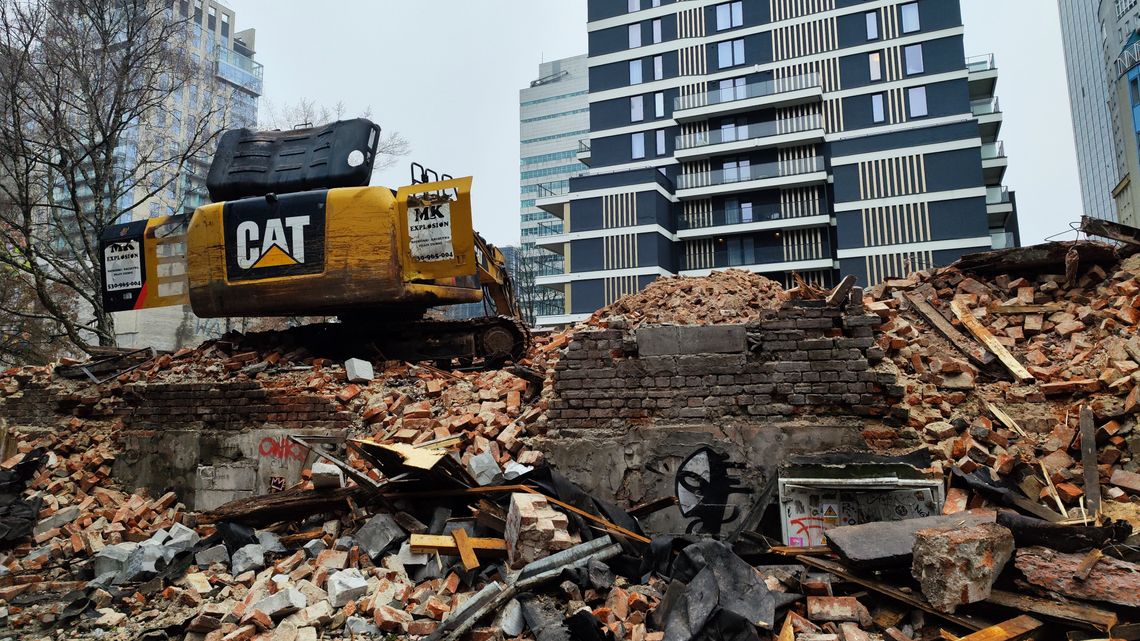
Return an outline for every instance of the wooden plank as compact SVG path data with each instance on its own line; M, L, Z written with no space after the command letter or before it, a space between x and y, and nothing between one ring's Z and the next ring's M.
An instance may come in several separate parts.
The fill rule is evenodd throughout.
M991 313L1000 315L1017 314L1049 314L1065 310L1067 304L1063 303L1052 303L1033 305L1003 305L996 303L988 305L987 310Z
M430 553L437 552L442 555L455 556L460 556L460 548L455 536L428 535L412 534L410 540L411 549L415 553ZM507 553L507 545L505 539L479 538L468 537L465 542L469 545L472 551L497 558L504 558Z
M631 516L640 518L676 505L678 501L675 496L668 496L642 503L629 509L627 513Z
M1043 462L1038 461L1040 467L1045 478L1048 490L1050 494L1056 503L1059 513L1065 516L1068 516L1068 512L1064 505L1048 470Z
M1103 556L1102 550L1094 548L1087 553L1078 567L1075 577L1082 581L1086 580L1097 563Z
M953 300L950 305L951 310L959 320L989 351L993 353L1018 381L1025 384L1033 384L1036 380L981 323L959 300Z
M1115 625L1118 619L1115 613L1090 606L1073 603L1065 603L1001 590L993 589L986 602L1024 612L1028 612L1057 619L1084 624L1100 628L1107 628Z
M839 283L826 299L826 305L832 307L836 307L845 303L851 290L856 282L856 277L852 275L848 275Z
M914 310L974 363L985 368L993 359L993 355L957 330L948 320L929 303L916 294L908 292L905 296Z
M1027 615L1022 615L1015 618L981 630L962 638L961 641L1015 641L1028 638L1043 625L1040 621Z
M461 560L465 569L469 571L478 569L480 564L470 539L464 529L460 528L453 531L452 535Z
M1140 247L1140 229L1109 221L1082 215L1081 230L1091 236L1098 236Z
M776 641L795 641L795 633L792 622L793 620L791 616L786 616Z
M1095 516L1100 510L1101 502L1101 493L1099 479L1097 449L1095 439L1096 426L1092 409L1086 405L1082 405L1080 411L1080 428L1081 458L1083 470L1085 499L1088 510Z
M1009 429L1013 431L1023 438L1028 439L1028 435L1018 423L998 406L983 399L982 398L983 407L987 410L1004 425Z
M970 630L981 630L990 626L989 622L974 616L961 614L951 614L938 611L925 600L917 589L907 592L890 584L866 578L852 573L839 563L811 556L804 555L798 557L797 561L805 565L828 572L836 576L863 586L906 604L923 610L933 615Z

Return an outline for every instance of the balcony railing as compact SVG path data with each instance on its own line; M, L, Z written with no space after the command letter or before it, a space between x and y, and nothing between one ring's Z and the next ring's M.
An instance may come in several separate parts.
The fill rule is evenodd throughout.
M987 187L986 200L987 205L994 205L1008 203L1010 202L1010 195L1007 187L1001 186L1003 187Z
M246 56L229 49L219 47L217 57L217 75L224 80L242 87L254 94L261 96L263 87L263 65Z
M549 182L536 185L537 197L539 199L563 195L570 192L568 180L564 179L562 180Z
M561 223L548 222L544 223L539 223L536 227L537 230L534 235L539 238L561 235L563 232L563 226Z
M977 73L996 69L994 53L971 57L966 59L966 66L968 71L972 73Z
M681 190L774 178L824 171L824 158L816 157L775 162L680 175L676 186Z
M1003 141L998 141L993 143L986 143L981 146L981 156L983 160L988 160L1004 158L1006 157Z
M677 216L677 230L701 229L720 226L788 220L828 213L826 201L821 199L794 202L782 204L758 205L733 209L718 209L710 213L687 216Z
M674 111L678 111L791 92L813 88L821 86L819 75L814 73L793 77L724 88L688 96L682 96L675 99L674 106Z
M1001 112L999 99L995 96L994 98L975 101L971 102L971 111L974 116L982 116Z
M752 140L822 128L822 118L818 113L807 116L784 120L770 121L694 134L683 135L676 138L676 149L680 150L740 141Z
M591 150L588 139L578 140L578 154L590 154Z

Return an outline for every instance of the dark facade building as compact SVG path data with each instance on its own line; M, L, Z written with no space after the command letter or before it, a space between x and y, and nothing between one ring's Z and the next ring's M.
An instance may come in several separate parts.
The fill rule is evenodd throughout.
M544 322L571 322L667 274L701 275L730 266L749 269L789 284L792 273L824 287L851 273L863 284L946 263L965 253L1019 243L1013 199L1002 185L1007 162L998 135L1002 117L994 93L998 73L991 57L966 59L958 0L679 0L589 0L589 135L578 156L591 169L548 192L536 205L562 219L562 230L538 239L538 244L564 255L566 273L543 277L540 282L564 292L565 314Z

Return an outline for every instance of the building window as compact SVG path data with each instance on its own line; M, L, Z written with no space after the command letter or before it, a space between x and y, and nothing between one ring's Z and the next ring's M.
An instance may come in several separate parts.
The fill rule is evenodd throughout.
M868 12L866 16L867 40L877 40L879 37L879 16L878 12Z
M728 199L725 203L725 224L732 224L749 223L753 221L753 207L751 201L746 201L742 202L737 199Z
M630 13L640 11L641 9L641 0L628 0L628 10Z
M635 96L630 98L631 116L631 122L639 122L644 120L644 104L643 96Z
M901 5L902 27L903 33L912 33L921 29L918 2Z
M654 95L655 103L655 118L661 118L665 117L665 107L664 92L659 92Z
M881 52L873 52L869 54L869 67L870 81L873 82L881 81L883 76L882 69L882 56Z
M629 49L637 48L642 46L641 37L641 27L640 23L628 25L628 33Z
M924 72L923 50L921 44L904 47L904 55L907 75L919 74Z
M881 123L885 122L885 117L884 94L879 94L871 95L872 105L872 115L874 123Z
M743 99L747 97L746 78L736 78L734 79L723 80L719 82L720 102L726 102Z
M646 154L645 145L645 136L643 132L631 134L632 159L644 159Z
M1140 105L1140 80L1136 77L1132 77L1129 82L1130 89L1131 103L1133 106Z
M629 67L630 85L635 85L643 83L642 74L642 60L634 60L629 62Z
M656 19L652 21L652 29L653 43L661 43L663 38L662 37L662 19Z
M924 117L928 115L926 86L921 86L908 89L909 106L909 113L912 118Z
M746 158L744 159L725 161L722 166L724 178L724 182L728 183L746 180L750 179L750 160Z
M717 25L717 30L721 31L732 28L743 26L742 5L742 1L736 1L723 4L717 5L716 9Z
M654 80L661 80L664 78L663 63L663 56L656 56L653 58L654 72Z
M718 43L718 65L720 69L741 65L745 63L744 47L744 39L738 39L735 40Z
M666 133L664 129L656 130L656 155L661 156L666 155Z

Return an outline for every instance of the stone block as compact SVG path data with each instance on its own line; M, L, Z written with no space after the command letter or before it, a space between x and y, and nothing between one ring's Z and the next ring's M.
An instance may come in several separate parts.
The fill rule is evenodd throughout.
M266 597L255 603L253 609L263 613L273 620L278 620L307 606L306 596L298 590L293 588L288 588Z
M366 383L371 381L374 377L373 365L368 361L356 358L352 358L345 361L344 365L346 372L346 378L349 383Z
M249 544L239 549L233 554L231 564L231 571L234 576L239 575L251 570L259 570L265 567L265 549L259 544Z
M195 563L201 568L206 568L216 563L229 564L230 560L228 552L224 545L220 544L198 552L195 556Z
M367 580L359 570L353 568L337 572L329 576L327 583L328 601L334 608L340 608L357 599L364 596L368 590Z
M389 514L378 514L367 521L363 527L356 533L355 537L361 548L369 557L375 560L394 546L405 540L408 536Z
M496 477L502 473L501 469L493 454L489 451L484 451L470 458L467 467L469 472L479 486L483 486L492 485L495 481Z
M338 488L343 487L344 483L344 472L337 466L322 459L313 463L311 470L311 480L315 489Z
M928 528L953 527L967 527L995 521L996 515L992 512L979 511L948 516L937 516L889 522L877 522L832 528L826 532L829 543L850 566L859 569L881 569L906 567L910 565L917 531Z
M943 612L953 613L958 606L985 600L990 596L992 586L1013 553L1014 539L1010 530L995 523L986 523L965 528L955 526L917 530L913 551L912 574L919 581L923 594L933 607Z

